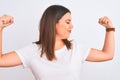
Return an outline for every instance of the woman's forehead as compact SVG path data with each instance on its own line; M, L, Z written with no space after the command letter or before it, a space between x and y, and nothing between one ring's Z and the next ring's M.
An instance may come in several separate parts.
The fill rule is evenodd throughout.
M72 21L71 20L71 14L70 13L66 13L60 20Z

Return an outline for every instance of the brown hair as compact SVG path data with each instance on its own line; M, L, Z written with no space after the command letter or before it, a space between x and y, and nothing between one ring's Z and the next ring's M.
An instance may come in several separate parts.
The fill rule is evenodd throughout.
M51 60L56 59L56 57L54 53L55 42L56 30L56 23L58 23L58 22L62 17L63 16L68 12L72 13L68 10L68 9L60 5L53 5L49 7L48 7L43 14L40 21L39 28L40 26L39 31L39 41L35 42L37 44L41 47L41 58L43 54L45 54L48 60L53 61ZM63 39L63 41L66 46L68 50L71 49L71 42L69 40L65 39Z

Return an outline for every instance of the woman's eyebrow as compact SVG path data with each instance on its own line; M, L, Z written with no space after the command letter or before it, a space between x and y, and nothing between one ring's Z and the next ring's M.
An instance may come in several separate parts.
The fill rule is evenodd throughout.
M64 21L71 21L71 19L67 19Z

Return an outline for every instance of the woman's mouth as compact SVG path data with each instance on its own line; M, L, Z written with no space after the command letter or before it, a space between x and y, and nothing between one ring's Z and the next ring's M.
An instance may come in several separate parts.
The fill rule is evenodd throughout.
M68 30L68 31L70 34L72 30Z

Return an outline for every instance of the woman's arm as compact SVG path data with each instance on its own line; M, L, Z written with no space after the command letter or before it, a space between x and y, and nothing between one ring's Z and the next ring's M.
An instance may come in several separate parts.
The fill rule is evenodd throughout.
M20 60L18 55L17 55L15 51L14 53L14 51L3 54L2 53L2 33L4 28L12 24L13 24L14 20L13 22L13 17L6 15L4 15L0 17L0 67L7 67L16 66L22 64L21 60Z
M115 46L114 35L114 30L110 31L106 31L105 39L103 49L101 50L95 49L93 48L91 49L89 54L86 60L87 61L91 61L96 62L105 61L113 59L114 54L115 50ZM106 28L106 29L110 28L114 28L114 27L111 21L108 17L105 16L105 17L100 18L99 20L99 24L100 24Z

